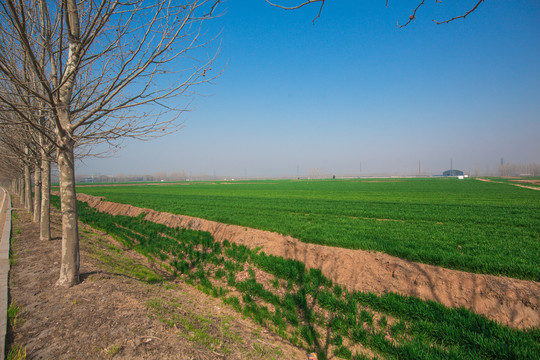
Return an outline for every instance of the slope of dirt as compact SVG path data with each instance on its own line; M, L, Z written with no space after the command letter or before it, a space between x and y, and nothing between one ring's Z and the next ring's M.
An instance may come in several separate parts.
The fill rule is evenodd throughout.
M53 219L53 241L39 243L39 229L25 212L19 211L13 225L14 264L10 276L10 293L12 308L20 308L8 338L7 346L26 348L28 359L251 359L306 359L307 354L240 315L219 300L205 295L193 287L179 281L166 281L154 284L138 279L158 275L150 270L146 258L132 251L119 250L119 244L105 234L97 232L81 224L81 284L68 289L53 287L58 275L61 251L60 220L57 213Z
M351 290L369 291L378 294L392 292L419 297L425 300L433 300L449 307L464 307L504 324L521 329L540 326L540 283L496 276L470 273L423 264L415 263L378 252L345 249L305 243L291 237L265 231L215 222L193 217L159 212L123 204L108 202L96 197L78 193L78 199L101 211L117 215L137 216L144 213L147 220L173 227L181 227L210 232L216 240L222 241L227 240L242 244L252 249L260 247L265 253L301 261L308 267L321 269L324 275L336 282L346 286Z

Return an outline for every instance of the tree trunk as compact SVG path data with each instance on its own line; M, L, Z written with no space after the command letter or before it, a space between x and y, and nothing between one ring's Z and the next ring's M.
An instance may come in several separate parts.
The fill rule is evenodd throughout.
M62 147L58 149L58 160L61 200L62 226L62 262L60 272L60 276L56 284L57 286L70 287L79 283L79 263L80 265L79 252L78 217L75 183L74 150L73 140L69 139L62 139Z
M19 190L18 194L19 196L19 200L20 202L23 206L24 208L25 196L25 192L24 177L22 177L18 179L19 184L18 188Z
M48 241L51 239L50 228L50 184L51 186L50 177L50 163L44 150L42 150L42 184L41 188L42 192L41 201L40 231L40 240L44 240Z
M78 216L75 182L75 173L74 152L75 142L73 138L73 129L71 121L71 101L82 54L81 41L81 33L77 0L65 0L61 2L65 7L65 18L69 48L64 70L64 76L62 84L58 84L59 90L58 102L55 107L57 115L56 132L58 136L58 163L60 184L62 223L62 261L59 278L56 284L58 286L70 287L79 283L79 267L80 263L79 252Z
M33 210L32 198L31 179L31 174L29 165L24 164L24 181L25 185L24 190L24 202L25 208L30 212L34 211Z
M41 189L42 183L41 176L42 178L41 172L41 168L39 164L36 164L34 174L34 209L33 220L34 222L38 222L40 221L41 211Z

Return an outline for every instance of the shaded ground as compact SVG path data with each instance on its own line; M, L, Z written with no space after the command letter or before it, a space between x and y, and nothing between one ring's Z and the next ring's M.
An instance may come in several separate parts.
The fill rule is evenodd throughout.
M306 359L307 354L239 314L219 300L205 295L193 287L179 281L154 282L162 275L156 272L144 257L132 251L119 251L119 245L107 235L81 224L81 284L69 289L53 287L58 275L61 248L60 231L60 220L56 212L53 218L53 241L40 243L38 225L31 222L29 215L21 211L15 211L12 245L14 252L12 269L10 275L10 294L11 310L18 309L17 315L12 319L7 348L20 346L27 349L27 359L252 359Z
M222 241L227 240L242 244L252 249L261 248L265 253L301 261L308 267L321 269L324 275L351 290L370 291L379 294L391 292L415 296L425 300L433 300L450 307L465 307L499 322L521 329L540 326L540 283L516 279L471 273L411 262L382 253L346 249L303 243L296 239L271 232L230 225L187 216L164 213L123 204L112 203L84 194L78 194L78 198L101 211L117 215L137 216L144 213L147 220L173 227L181 227L210 232L216 240Z

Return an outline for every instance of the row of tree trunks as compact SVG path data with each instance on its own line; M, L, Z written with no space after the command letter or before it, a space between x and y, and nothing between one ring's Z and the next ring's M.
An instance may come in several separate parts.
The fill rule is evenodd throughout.
M62 218L62 260L59 278L57 282L58 286L70 287L79 283L79 268L80 264L79 253L78 216L75 183L75 156L74 151L75 143L68 134L58 139L62 146L57 149L57 160L59 172ZM51 164L50 155L45 146L41 146L39 152L34 152L34 156L39 156L38 160L31 157L31 152L27 146L24 150L24 155L20 162L21 176L11 179L11 191L20 196L22 207L33 215L33 221L40 224L40 240L47 241L51 239L50 220ZM33 181L33 193L32 190L32 179Z
M24 164L24 176L19 178L13 178L11 182L11 192L19 196L20 203L23 205L23 208L33 213L33 222L40 222L40 240L47 241L51 239L50 224L50 206L51 178L51 163L48 154L42 148L41 153L41 158L39 161L39 165L34 167L34 197L32 200L32 172L30 166Z

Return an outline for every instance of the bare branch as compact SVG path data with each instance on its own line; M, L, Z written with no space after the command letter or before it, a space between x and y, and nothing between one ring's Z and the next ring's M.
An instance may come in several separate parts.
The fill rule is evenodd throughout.
M299 9L305 6L310 5L314 3L321 3L318 14L313 20L314 23L317 18L320 18L322 10L325 4L325 0L305 0L301 2L296 5L283 5L276 3L272 2L269 0L264 0L272 6L286 10L292 10ZM448 23L457 19L466 18L470 14L476 10L480 4L486 0L479 0L474 7L462 15L456 16L450 19L444 21L440 21L432 20L437 24L441 24ZM418 4L409 17L408 21L401 25L397 21L397 25L400 29L404 27L411 23L415 18L416 20L416 15L421 6L425 5L425 0L421 0ZM388 7L390 0L385 0L385 6ZM435 0L436 3L441 3L441 0Z
M402 28L406 26L410 23L416 18L416 14L419 9L425 2L425 0L422 0L417 6L409 17L408 21L405 23L401 25L400 26L398 21L397 26L400 28ZM386 3L386 6L388 6L388 0Z
M304 1L304 2L297 5L291 6L286 6L274 3L269 0L265 0L266 2L272 6L280 8L286 10L295 10L314 3L320 2L320 5L319 10L317 16L312 20L313 24L318 18L320 18L323 8L325 4L325 0L310 0Z
M459 16L456 16L450 19L444 21L440 21L432 20L433 21L437 24L443 24L448 23L457 19L463 18L464 19L470 14L476 10L482 2L486 1L484 0L479 0L474 7L464 14Z

